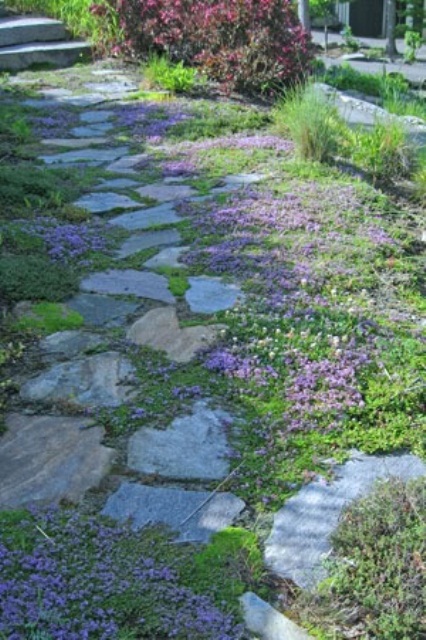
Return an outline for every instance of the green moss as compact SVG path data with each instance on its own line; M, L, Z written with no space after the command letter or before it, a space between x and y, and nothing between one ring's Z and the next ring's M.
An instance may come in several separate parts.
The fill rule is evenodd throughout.
M84 323L82 316L77 312L72 310L61 304L46 302L42 302L32 306L31 311L28 315L22 317L13 324L14 328L19 331L34 331L38 333L48 334L60 331L76 329L80 328Z

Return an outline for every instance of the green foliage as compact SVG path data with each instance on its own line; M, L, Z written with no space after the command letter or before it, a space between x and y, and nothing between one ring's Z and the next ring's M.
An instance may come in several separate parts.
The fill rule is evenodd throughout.
M408 83L401 74L372 74L355 70L349 63L346 62L341 65L330 67L321 79L328 84L340 90L355 90L370 96L376 96L384 99L393 96L406 94L409 87Z
M330 577L321 593L321 599L350 611L356 610L358 614L358 629L370 637L386 640L410 640L421 637L424 626L424 584L422 576L424 569L422 557L426 531L426 487L424 479L417 480L407 485L395 478L379 484L371 495L356 502L347 509L338 528L332 539L335 555L335 559L331 566Z
M422 38L420 34L414 31L406 31L404 38L405 44L406 46L404 54L404 61L410 64L416 62L417 52L420 48L422 43Z
M72 310L61 304L49 302L42 302L32 306L29 313L19 318L13 325L16 330L23 331L33 331L38 333L47 334L80 328L84 322L82 316L77 312Z
M12 550L28 551L32 550L38 536L34 520L26 510L7 510L5 511L0 511L0 542Z
M416 167L417 157L417 151L415 143L410 139L403 124L395 120L388 119L384 122L377 122L371 131L366 132L361 130L357 131L354 137L354 144L352 156L356 163L370 173L374 180L380 180L386 182L390 182L396 179L411 177Z
M196 69L184 66L182 61L177 63L173 63L165 56L152 55L142 67L144 77L150 87L159 87L177 93L183 93L192 91L196 83L199 79Z
M355 52L359 51L360 47L360 43L353 35L352 30L350 26L346 25L342 31L341 34L343 38L345 47L351 51Z
M303 87L301 86L287 93L284 98L275 109L274 116L277 129L282 133L288 133L295 144L297 154L300 159L322 162L327 162L336 154L344 129L344 125L335 106L331 104L325 95L313 85L309 84Z
M0 295L9 301L30 300L37 300L62 301L78 290L78 275L68 268L53 263L43 256L32 255L26 256L12 255L0 257Z
M229 527L221 532L214 534L207 546L193 557L191 564L182 575L183 583L190 587L197 593L207 594L214 598L217 605L226 602L228 607L238 614L239 606L238 598L247 591L252 590L264 597L268 595L268 589L261 583L265 576L262 554L255 534L244 529L235 527Z

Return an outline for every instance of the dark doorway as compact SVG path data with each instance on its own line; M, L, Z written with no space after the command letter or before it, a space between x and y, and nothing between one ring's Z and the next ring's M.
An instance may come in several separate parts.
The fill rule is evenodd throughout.
M384 0L357 0L350 5L350 25L355 36L374 37L379 37L383 35L383 22Z

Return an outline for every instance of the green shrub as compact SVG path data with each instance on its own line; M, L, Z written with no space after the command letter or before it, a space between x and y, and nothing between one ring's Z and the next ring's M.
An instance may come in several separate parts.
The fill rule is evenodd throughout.
M380 483L371 495L358 501L349 507L332 539L336 559L332 565L330 577L327 581L329 600L347 611L356 611L359 630L363 637L372 637L384 640L412 640L421 638L424 627L424 566L422 556L425 547L426 485L424 477L407 485L398 479L394 479Z
M399 178L407 178L412 175L416 167L417 153L415 143L410 140L403 124L395 120L390 119L385 122L378 122L371 131L359 130L355 135L354 149L352 153L353 161L369 172L374 180L389 182Z
M319 89L312 85L307 85L295 89L287 93L284 98L274 111L274 117L276 125L280 133L288 133L295 144L297 154L301 159L322 162L328 161L335 155L338 150L342 135L346 128L338 113L337 109Z
M197 80L197 71L189 67L184 67L183 62L173 63L165 56L152 55L146 64L142 67L144 76L150 87L160 87L167 90L178 93L188 92L192 90Z
M30 300L62 301L78 289L78 277L73 271L52 262L43 256L29 255L13 255L0 258L0 296L9 301Z

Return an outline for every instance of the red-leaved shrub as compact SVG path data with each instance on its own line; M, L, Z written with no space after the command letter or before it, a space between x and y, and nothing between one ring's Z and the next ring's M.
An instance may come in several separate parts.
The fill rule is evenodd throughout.
M308 71L313 55L310 38L299 23L290 0L110 0L117 10L125 38L125 45L135 55L144 57L153 52L168 54L171 59L202 67L211 79L216 80L232 89L247 91L270 91L295 82Z

